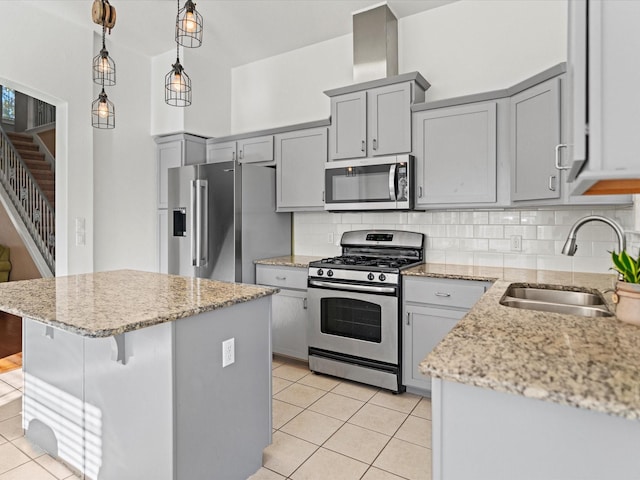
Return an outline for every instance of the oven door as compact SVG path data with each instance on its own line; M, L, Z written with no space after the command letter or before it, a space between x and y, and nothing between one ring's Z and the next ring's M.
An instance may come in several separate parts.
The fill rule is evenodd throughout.
M308 338L309 346L328 351L398 365L398 304L397 287L389 286L380 287L367 285L361 286L350 284L346 287L351 289L366 288L370 290L386 290L386 293L361 292L343 289L339 286L326 281L316 281L310 280L308 291L309 323ZM323 286L313 286L314 282Z

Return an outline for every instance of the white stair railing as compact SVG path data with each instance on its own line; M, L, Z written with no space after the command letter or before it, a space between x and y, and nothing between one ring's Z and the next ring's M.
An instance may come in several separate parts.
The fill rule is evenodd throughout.
M25 163L13 146L3 129L0 126L0 183L5 189L24 224L51 272L55 275L55 215L54 210L45 196Z

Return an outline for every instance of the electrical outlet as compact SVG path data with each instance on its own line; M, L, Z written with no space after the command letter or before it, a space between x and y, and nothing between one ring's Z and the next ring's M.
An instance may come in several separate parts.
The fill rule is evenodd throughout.
M327 243L332 244L333 244L334 240L334 236L333 232L329 232L327 235Z
M522 236L520 235L513 235L510 237L511 245L511 251L522 251Z
M235 352L234 337L229 339L222 342L222 368L226 367L234 363L235 359Z

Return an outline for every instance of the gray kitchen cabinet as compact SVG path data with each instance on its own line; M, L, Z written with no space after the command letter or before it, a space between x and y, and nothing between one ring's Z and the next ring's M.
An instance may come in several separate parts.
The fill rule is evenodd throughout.
M273 135L267 135L258 137L246 138L235 141L222 142L218 143L213 138L207 142L206 153L206 163L217 163L237 160L240 163L259 163L266 166L275 166L274 153Z
M157 214L157 224L158 254L158 273L168 273L168 213L167 209L158 209Z
M206 163L219 163L232 161L236 161L236 142L213 143L209 140L206 147Z
M496 202L497 196L496 178L497 166L497 102L482 102L421 111L415 114L414 123L416 139L414 150L416 158L416 208L430 208L441 205L472 204L477 203L490 204Z
M466 280L434 278L404 277L403 282L404 295L403 314L403 384L418 393L424 394L431 391L431 378L420 373L418 366L424 359L478 300L491 285L490 282Z
M367 141L367 94L364 90L331 98L331 116L332 122L330 130L330 160L365 157L367 153L366 145Z
M561 106L560 102L561 78L556 77L526 90L511 97L511 176L511 195L514 202L526 200L558 199L561 195L560 173L555 164L556 146L561 143Z
M640 149L640 136L637 129L640 124L640 93L638 86L640 79L640 70L630 58L635 58L640 48L640 36L637 29L637 20L640 16L640 2L608 1L569 1L569 23L568 62L569 84L568 157L567 166L571 167L569 178L573 195L590 194L640 193L640 164L637 153Z
M411 136L411 105L416 102L423 102L426 90L430 85L418 72L411 73L323 92L331 98L331 124L329 134L329 160L336 160L398 154L411 152L412 147Z
M280 292L272 297L272 349L274 353L307 361L308 357L307 325L308 321L307 298L307 279L308 273L306 268L256 264L256 284L281 288Z
M322 128L296 131L275 136L276 180L276 212L324 210L324 182L325 164L327 160L327 128Z

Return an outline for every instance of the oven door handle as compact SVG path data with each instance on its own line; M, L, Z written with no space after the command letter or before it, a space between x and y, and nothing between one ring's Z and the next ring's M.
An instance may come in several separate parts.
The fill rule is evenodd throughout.
M344 290L357 292L376 293L396 293L396 287L383 286L356 285L313 280L309 280L309 286L323 287L338 290Z

